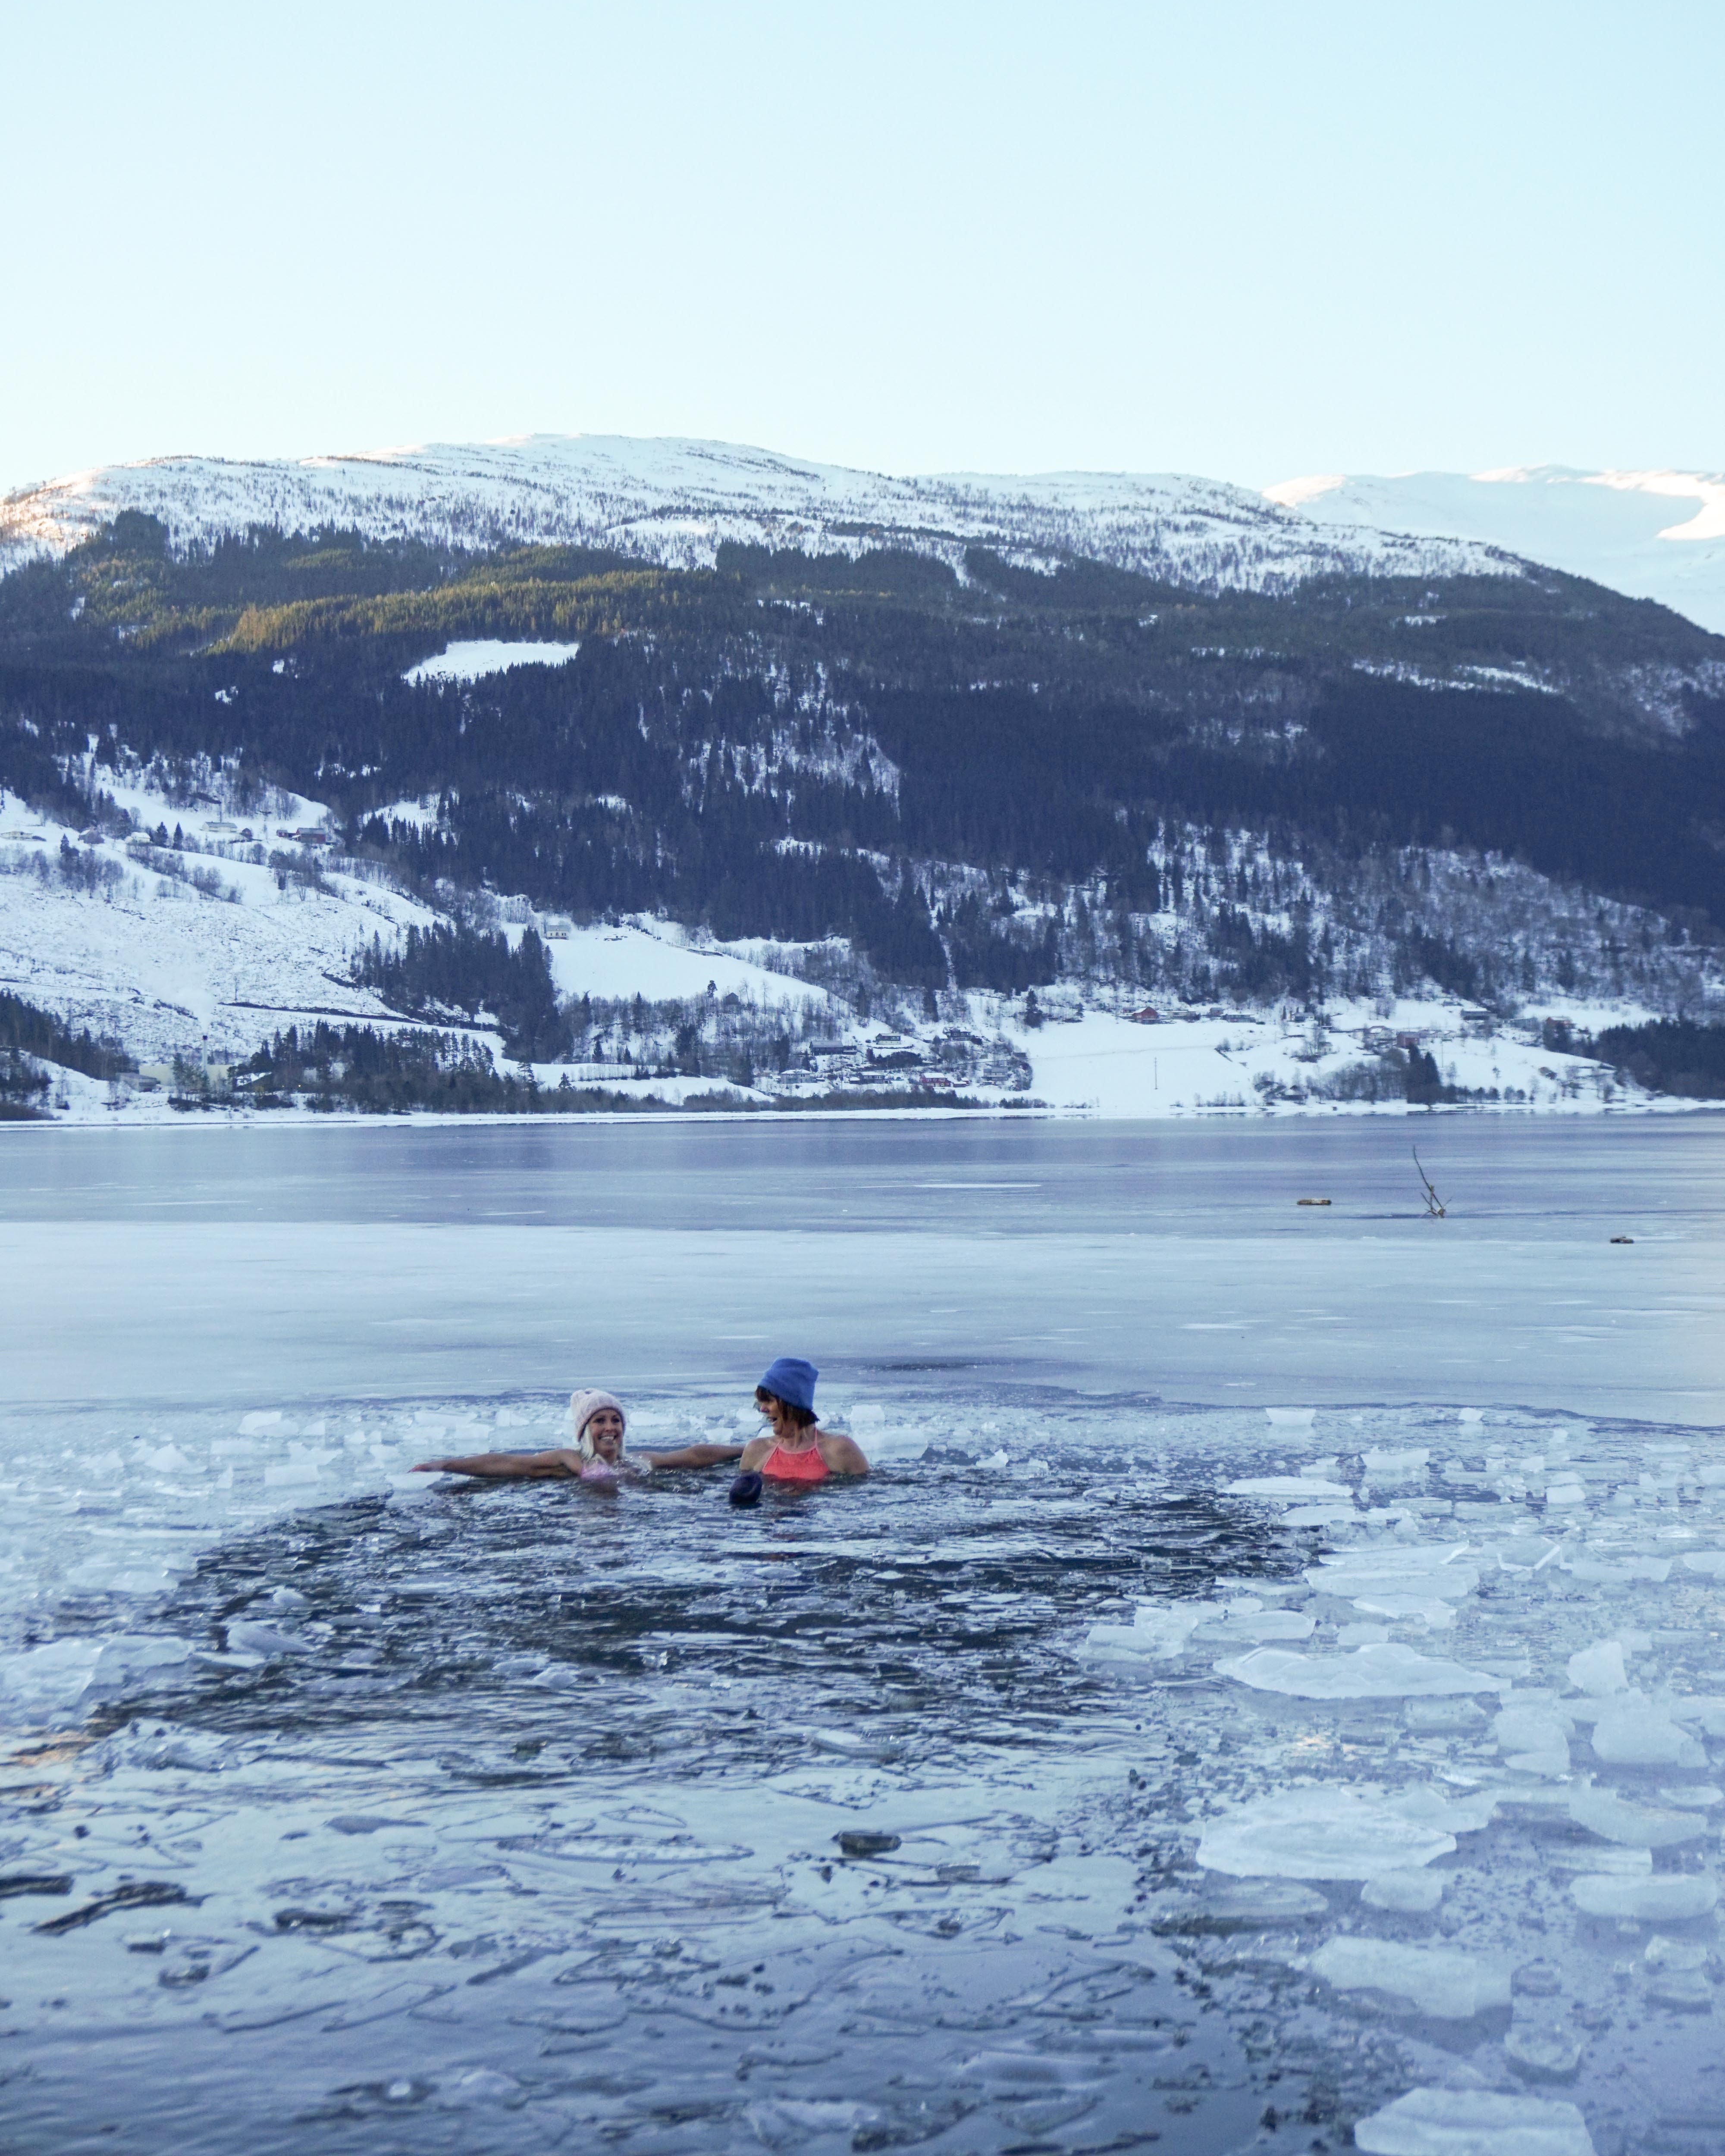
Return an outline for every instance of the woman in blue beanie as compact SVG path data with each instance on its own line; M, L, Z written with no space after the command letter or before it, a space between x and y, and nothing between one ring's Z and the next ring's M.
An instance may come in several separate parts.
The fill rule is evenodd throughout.
M820 1430L813 1404L818 1371L809 1363L796 1358L778 1358L768 1368L755 1391L756 1404L768 1420L771 1433L752 1440L744 1450L739 1465L743 1474L757 1473L766 1481L813 1485L830 1475L866 1476L870 1471L866 1458L850 1436Z

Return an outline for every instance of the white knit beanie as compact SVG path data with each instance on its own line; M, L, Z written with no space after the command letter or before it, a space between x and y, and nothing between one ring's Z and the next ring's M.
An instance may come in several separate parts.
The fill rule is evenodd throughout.
M570 1399L570 1412L576 1449L588 1460L597 1456L588 1430L593 1416L607 1409L616 1412L627 1427L627 1415L619 1401L608 1393L594 1388L573 1391Z

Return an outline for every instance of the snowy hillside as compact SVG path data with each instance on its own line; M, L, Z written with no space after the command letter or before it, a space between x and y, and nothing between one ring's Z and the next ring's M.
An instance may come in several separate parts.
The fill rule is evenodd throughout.
M1715 632L1725 631L1725 475L1669 471L1592 471L1548 466L1513 468L1475 474L1417 473L1393 477L1324 475L1292 480L1266 490L1268 501L1319 522L1335 534L1389 530L1481 542L1586 578L1632 597L1652 598Z
M265 526L300 533L336 525L378 538L409 538L478 548L551 542L608 547L671 567L709 566L721 541L854 554L886 545L937 555L960 568L967 546L984 545L1034 562L1073 554L1202 587L1276 589L1329 572L1422 576L1513 572L1515 565L1490 546L1335 527L1232 485L1183 476L1065 473L1026 477L957 475L899 478L806 462L750 448L695 440L572 435L388 449L350 456L244 463L184 455L92 470L24 490L0 503L0 571L44 553L60 554L128 509L160 517L177 545Z

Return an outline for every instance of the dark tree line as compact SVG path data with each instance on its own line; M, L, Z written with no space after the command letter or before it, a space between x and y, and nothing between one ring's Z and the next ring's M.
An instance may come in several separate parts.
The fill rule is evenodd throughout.
M569 1018L560 1011L546 947L536 931L528 927L514 949L501 933L484 933L460 926L434 925L426 930L410 926L400 949L385 949L378 937L357 953L352 970L356 983L372 987L393 1008L408 1015L494 1019L510 1056L520 1061L554 1061L567 1055L572 1039Z
M1597 1034L1585 1051L1626 1071L1640 1085L1653 1091L1694 1099L1725 1099L1725 1025L1705 1024L1679 1019L1606 1029Z

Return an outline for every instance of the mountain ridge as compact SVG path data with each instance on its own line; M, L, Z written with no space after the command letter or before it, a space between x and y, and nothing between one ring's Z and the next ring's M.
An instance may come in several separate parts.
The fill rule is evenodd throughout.
M693 438L536 435L474 444L438 444L294 460L171 457L97 468L18 491L0 501L0 571L64 553L128 510L160 519L174 546L208 545L257 527L309 535L335 526L377 541L410 541L481 552L537 543L603 547L670 567L711 567L726 542L851 555L892 548L932 556L962 573L965 550L983 545L1040 568L1078 557L1202 589L1282 590L1323 575L1453 576L1522 572L1502 550L1482 544L1327 526L1230 483L1173 475L1057 473L1021 476L955 473L903 479Z

